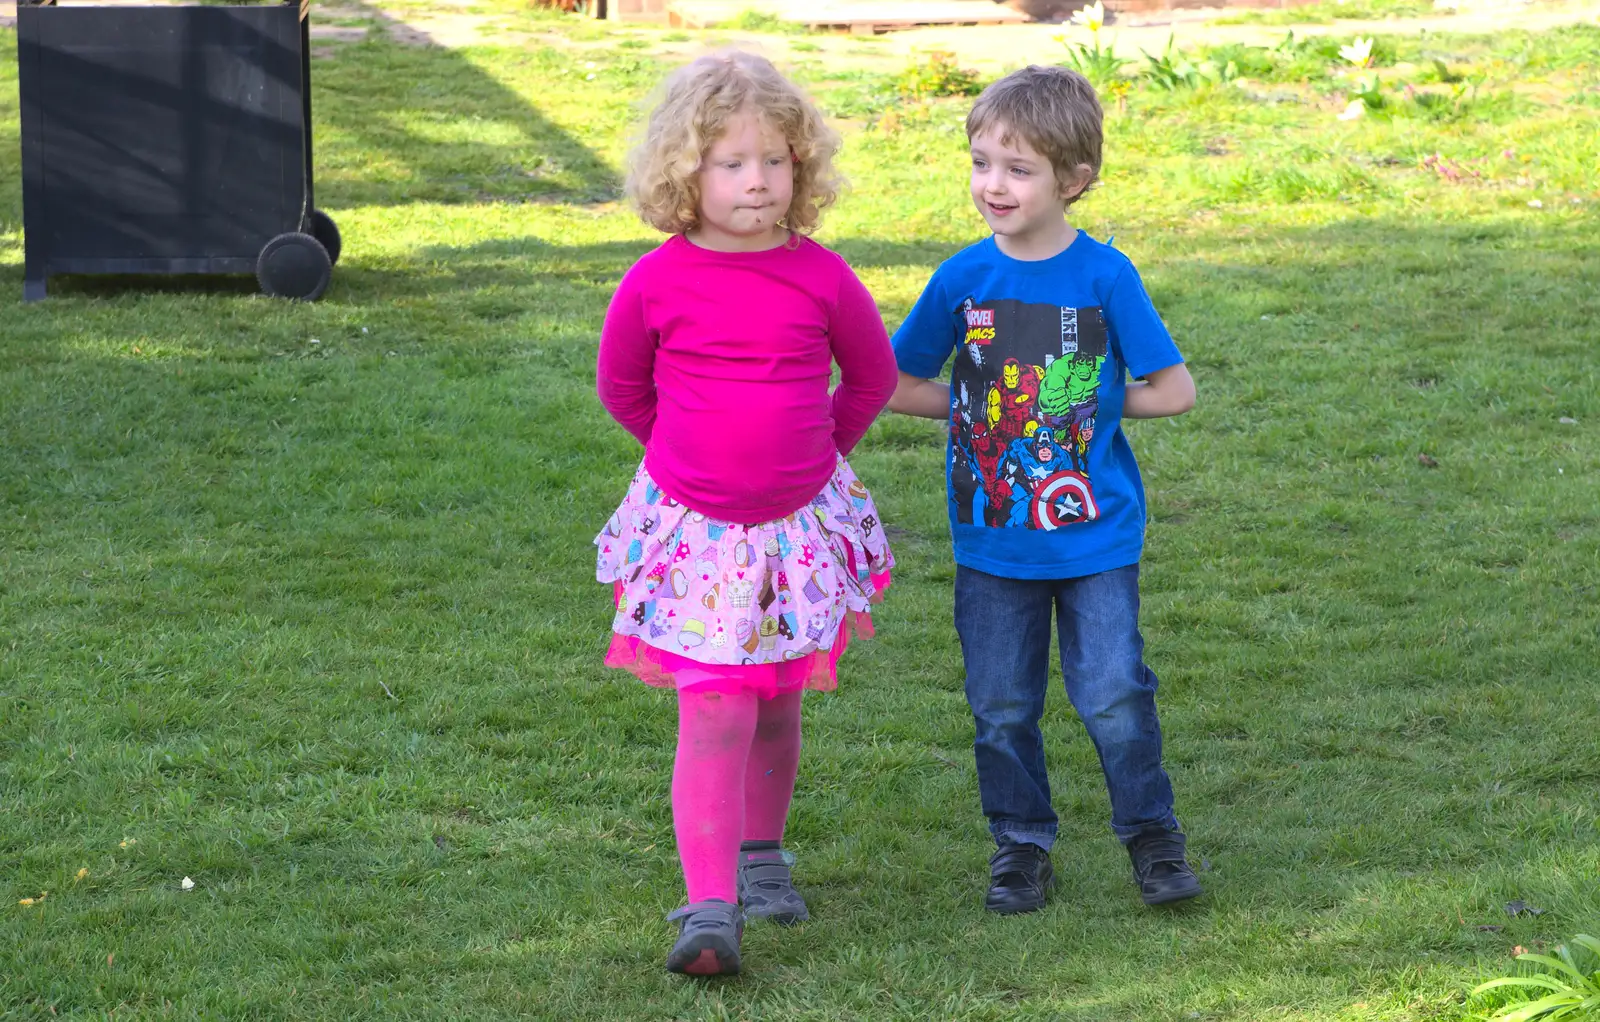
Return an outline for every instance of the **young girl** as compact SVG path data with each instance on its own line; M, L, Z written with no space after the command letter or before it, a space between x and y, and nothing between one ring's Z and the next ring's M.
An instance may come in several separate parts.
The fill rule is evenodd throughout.
M801 93L761 57L735 52L697 60L674 74L634 159L628 189L646 222L672 236L626 273L609 307L599 349L596 388L605 407L646 449L627 496L597 540L599 581L614 584L617 607L607 661L650 684L678 690L679 732L672 787L674 825L689 903L667 917L682 924L666 968L698 975L737 972L744 916L791 923L808 918L781 844L798 765L802 689L833 689L839 657L851 635L871 635L869 607L888 583L892 560L871 497L844 460L896 389L897 369L874 301L842 258L805 237L836 196L831 164L840 140ZM834 361L842 382L828 393Z

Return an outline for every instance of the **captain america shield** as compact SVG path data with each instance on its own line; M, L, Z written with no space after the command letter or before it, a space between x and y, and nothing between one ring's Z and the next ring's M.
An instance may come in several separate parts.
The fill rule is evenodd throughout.
M1032 524L1037 529L1049 531L1063 526L1096 519L1098 515L1098 508L1087 477L1075 471L1060 471L1049 476L1039 484L1035 491L1031 512Z

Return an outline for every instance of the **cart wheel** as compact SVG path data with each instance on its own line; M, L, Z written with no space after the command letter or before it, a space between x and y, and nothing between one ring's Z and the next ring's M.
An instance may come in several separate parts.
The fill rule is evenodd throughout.
M270 296L312 301L321 297L330 282L332 262L327 251L316 238L308 234L293 232L276 236L263 247L257 262L257 278L263 292Z
M337 265L342 251L342 239L336 223L322 210L314 209L309 218L309 233L321 242L328 254L331 264Z

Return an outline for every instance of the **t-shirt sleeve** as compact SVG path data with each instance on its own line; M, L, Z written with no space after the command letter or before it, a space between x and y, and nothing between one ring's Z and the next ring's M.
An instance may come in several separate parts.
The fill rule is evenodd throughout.
M618 423L643 444L648 445L656 418L656 392L654 378L656 340L646 324L637 270L624 275L607 310L599 345L596 370L596 389L602 404Z
M955 347L954 311L947 301L942 269L934 274L908 315L896 331L891 341L899 371L918 378L931 379L939 376Z
M1134 266L1128 262L1111 286L1104 308L1112 342L1116 344L1129 374L1138 378L1182 362L1183 358L1165 325L1156 311Z

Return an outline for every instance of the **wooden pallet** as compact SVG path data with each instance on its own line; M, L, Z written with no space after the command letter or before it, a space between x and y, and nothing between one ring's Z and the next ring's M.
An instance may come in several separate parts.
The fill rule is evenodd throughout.
M989 0L826 0L807 2L790 0L668 0L669 22L677 27L705 29L732 21L747 10L762 13L818 31L846 31L856 34L875 34L892 30L924 26L953 26L1028 23L1031 19L1025 13Z

